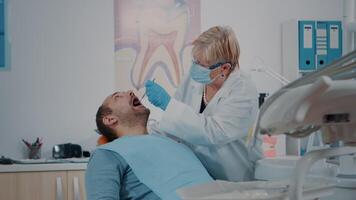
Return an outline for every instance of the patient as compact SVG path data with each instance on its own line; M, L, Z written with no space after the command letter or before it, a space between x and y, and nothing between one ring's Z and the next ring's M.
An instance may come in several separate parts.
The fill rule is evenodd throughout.
M139 99L130 91L128 92L117 92L107 97L103 103L99 108L96 116L96 120L98 131L108 139L109 143L98 147L93 154L88 165L86 172L86 183L87 199L89 200L148 199L168 199L170 200L179 199L175 191L180 188L207 182L213 181L203 166L193 153L187 147L172 140L159 135L148 135L146 127L148 118L150 111L140 103Z

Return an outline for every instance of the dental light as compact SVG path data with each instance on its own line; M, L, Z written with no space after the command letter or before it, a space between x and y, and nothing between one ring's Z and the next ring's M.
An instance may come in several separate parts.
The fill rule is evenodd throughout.
M356 62L356 50L334 62L322 69L309 74L285 86L265 101L261 108L255 133L268 134L286 134L295 137L304 137L319 129L323 130L323 138L325 143L332 143L338 141L342 141L347 145L351 145L356 144Z
M260 109L259 116L256 126L255 135L260 134L267 134L271 135L280 134L285 134L294 137L305 137L318 130L321 130L323 142L329 144L341 141L344 145L344 147L332 149L317 150L309 153L301 158L297 165L297 170L294 178L291 182L289 193L289 199L302 199L302 187L307 171L313 163L320 159L332 156L351 154L356 152L356 57L356 50L339 59L322 69L309 74L283 87L273 95L267 99Z

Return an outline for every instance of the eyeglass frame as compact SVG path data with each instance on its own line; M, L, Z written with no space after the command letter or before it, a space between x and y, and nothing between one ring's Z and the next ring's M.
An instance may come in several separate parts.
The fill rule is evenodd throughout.
M229 62L219 62L217 63L212 65L208 67L208 69L213 70L222 65L227 63L232 64ZM191 61L195 64L201 65L198 61L194 60Z

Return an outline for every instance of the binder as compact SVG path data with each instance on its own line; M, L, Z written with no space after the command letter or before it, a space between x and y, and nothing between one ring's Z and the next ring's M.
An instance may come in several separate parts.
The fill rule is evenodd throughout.
M296 19L292 19L282 23L282 51L283 75L289 79L294 80L309 73L326 66L335 60L341 57L343 53L343 38L342 21L336 20L318 20L304 19L300 20Z
M329 42L328 33L328 23L325 21L317 21L316 24L316 65L317 69L324 67L328 62L328 40Z
M328 36L329 34L328 40L329 38L328 45L328 63L329 63L338 58L342 56L342 29L341 22L339 21L329 21L328 24Z
M298 33L299 45L299 70L302 71L310 71L315 70L315 38L315 22L313 21L298 21L298 27L299 35Z
M6 68L6 64L5 60L6 56L5 57L6 53L5 30L5 8L4 1L0 1L0 69L4 69Z

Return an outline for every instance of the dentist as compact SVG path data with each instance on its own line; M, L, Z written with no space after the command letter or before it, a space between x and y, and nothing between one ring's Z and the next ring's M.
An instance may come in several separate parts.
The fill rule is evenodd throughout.
M154 106L161 108L164 112L161 120L151 126L151 131L167 135L187 144L196 154L213 178L217 179L235 181L245 181L253 179L254 162L261 157L260 147L248 148L246 142L249 130L253 125L256 117L258 104L256 88L248 76L240 70L239 61L240 50L238 42L233 31L230 27L215 26L209 29L201 34L193 43L192 55L194 59L188 75L180 84L173 98L158 84L152 81L147 81L145 85L148 99Z

